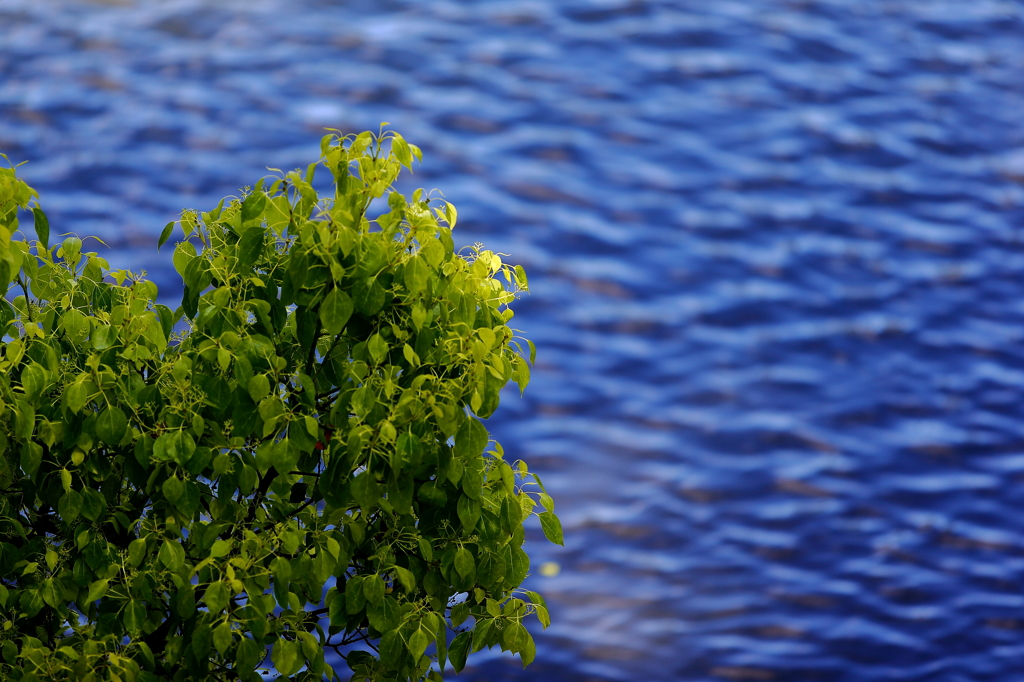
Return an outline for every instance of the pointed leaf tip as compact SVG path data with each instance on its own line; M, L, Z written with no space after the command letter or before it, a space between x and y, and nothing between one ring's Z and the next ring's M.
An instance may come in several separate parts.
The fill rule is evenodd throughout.
M162 230L158 240L158 252L163 245L164 245L171 235L176 221L172 221L167 223Z
M32 209L35 225L35 229L38 238L45 248L49 249L49 240L50 228L47 216L40 208L36 207Z

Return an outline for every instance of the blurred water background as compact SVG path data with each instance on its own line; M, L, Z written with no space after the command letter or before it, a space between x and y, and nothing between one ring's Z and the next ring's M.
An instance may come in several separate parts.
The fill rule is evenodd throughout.
M543 475L567 529L564 549L545 544L536 527L527 546L536 562L559 562L561 574L528 580L548 597L555 624L536 635L539 661L524 672L502 655L481 654L459 679L573 681L1014 681L1024 679L1024 232L1024 3L992 0L644 0L452 1L183 0L91 3L0 0L0 145L40 193L55 231L101 235L113 265L147 269L169 299L179 292L168 254L155 254L157 233L185 207L206 210L275 167L291 169L315 159L324 126L358 132L386 121L425 151L417 184L440 188L461 210L456 243L482 241L526 266L533 287L514 320L540 347L532 385L523 399L511 391L489 425L509 451Z

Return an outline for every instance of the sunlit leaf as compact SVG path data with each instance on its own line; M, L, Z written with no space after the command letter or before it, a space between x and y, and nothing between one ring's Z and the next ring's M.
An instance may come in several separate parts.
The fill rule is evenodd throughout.
M546 511L538 515L542 526L543 531L547 539L553 543L559 545L563 545L563 531L558 517L552 512Z
M164 245L171 235L176 221L171 221L166 224L162 230L159 236L157 247L158 251Z

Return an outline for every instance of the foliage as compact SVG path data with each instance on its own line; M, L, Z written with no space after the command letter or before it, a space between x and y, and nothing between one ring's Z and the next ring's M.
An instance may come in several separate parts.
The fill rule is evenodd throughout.
M73 235L52 246L37 194L9 169L0 169L0 279L15 298L0 301L0 453L0 678L16 680L260 680L268 673L299 680L346 679L325 662L325 650L338 651L359 680L440 679L446 661L460 671L468 654L497 644L531 662L535 646L522 621L532 613L546 626L549 619L541 596L519 588L529 570L522 523L537 511L548 539L561 543L561 529L539 480L521 461L510 465L481 422L498 407L500 389L511 379L526 387L534 347L523 348L508 325L516 292L526 287L525 273L478 246L457 254L453 249L454 206L416 191L408 201L392 184L422 154L395 132L325 136L321 159L306 170L283 173L209 212L186 211L160 235L162 246L178 223L186 236L171 256L185 286L177 311L157 303L157 287L134 272L113 269ZM31 207L38 240L17 240L19 210ZM312 184L320 163L333 174L334 196L320 197ZM373 200L386 196L387 211L370 220Z

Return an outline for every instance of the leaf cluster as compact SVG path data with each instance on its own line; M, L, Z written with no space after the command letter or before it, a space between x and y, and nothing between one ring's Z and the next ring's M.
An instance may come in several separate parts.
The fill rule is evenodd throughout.
M417 191L409 198L394 190L395 179L422 157L419 149L390 132L324 136L319 160L304 171L278 172L206 213L187 210L160 235L161 247L181 228L171 261L185 283L180 308L159 304L157 287L140 273L115 269L74 235L51 246L49 224L36 193L9 169L0 169L0 281L9 292L0 309L0 678L25 681L261 680L267 672L298 680L440 680L447 662L460 671L469 653L497 645L531 662L535 646L522 621L531 614L549 623L541 595L520 589L531 563L523 548L525 519L537 514L548 539L561 544L561 527L540 481L522 462L509 462L481 421L497 409L501 390L511 379L524 389L536 349L509 326L512 302L527 285L525 273L478 245L456 253L451 232L458 218L454 205ZM331 173L333 193L322 197L312 184L318 166ZM19 216L31 210L37 240L19 238ZM344 675L326 662L329 650L341 654L352 671ZM376 199L387 207L371 218Z

